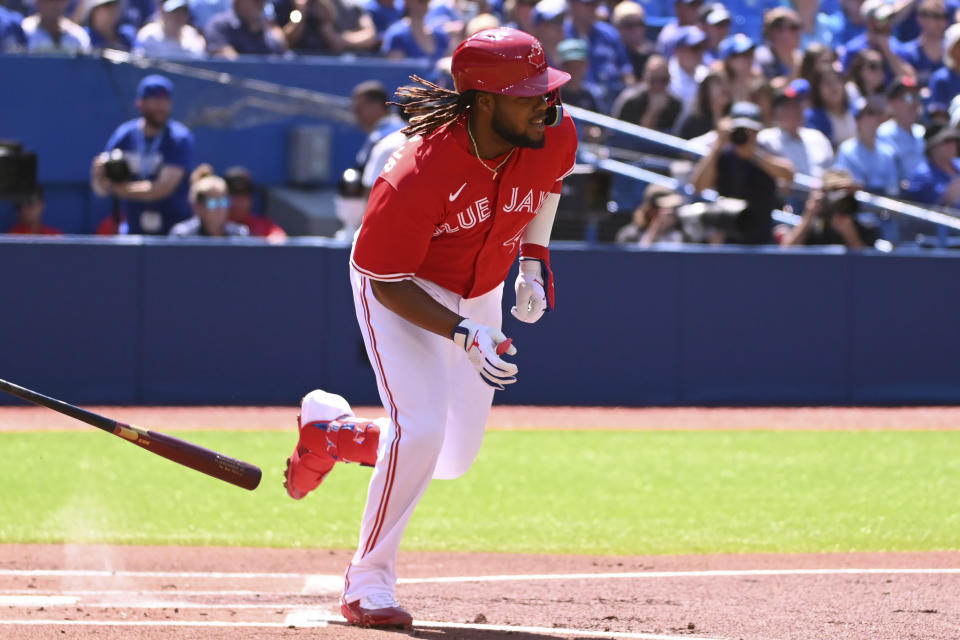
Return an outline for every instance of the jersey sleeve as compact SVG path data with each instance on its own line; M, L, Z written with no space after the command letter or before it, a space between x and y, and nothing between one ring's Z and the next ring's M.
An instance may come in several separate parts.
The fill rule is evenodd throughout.
M370 195L364 216L351 258L351 263L360 273L375 280L388 281L397 281L411 278L423 262L426 255L438 221L433 220L429 212L438 208L423 198L421 190L407 182L399 189L382 178L376 181Z

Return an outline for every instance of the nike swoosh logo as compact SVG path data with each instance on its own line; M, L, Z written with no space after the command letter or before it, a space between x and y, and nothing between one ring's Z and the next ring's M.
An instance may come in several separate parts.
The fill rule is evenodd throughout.
M467 185L466 181L456 192L449 195L449 201L452 202L456 199Z

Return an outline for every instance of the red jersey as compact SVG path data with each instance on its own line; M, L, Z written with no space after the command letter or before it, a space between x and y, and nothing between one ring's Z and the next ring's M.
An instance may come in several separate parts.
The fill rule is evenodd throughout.
M17 222L6 232L10 234L37 235L61 235L62 231L56 228L41 223L41 228L36 232L29 228L21 222Z
M249 214L244 221L238 223L246 225L249 229L251 236L260 237L286 238L286 234L281 227L265 217Z
M561 180L574 169L577 141L575 126L571 117L565 113L560 126L545 130L545 145L542 149L516 148L494 180L492 172L473 154L463 118L423 138L415 137L394 151L374 185L351 258L352 267L374 280L397 281L416 276L436 283L468 299L489 292L504 281L518 253L523 232L549 193L560 193Z

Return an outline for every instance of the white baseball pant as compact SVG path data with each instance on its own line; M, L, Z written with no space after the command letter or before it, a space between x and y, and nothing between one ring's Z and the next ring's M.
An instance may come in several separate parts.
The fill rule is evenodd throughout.
M344 600L350 602L372 594L394 594L397 554L405 527L431 479L453 479L468 471L480 448L495 389L484 383L464 352L452 340L417 327L380 304L373 295L369 279L351 268L351 278L356 312L368 355L376 375L380 398L390 417L389 427L381 432L377 462L370 483L361 529L359 545L345 576ZM502 286L476 298L466 299L430 281L414 279L431 297L454 312L491 327L500 328Z

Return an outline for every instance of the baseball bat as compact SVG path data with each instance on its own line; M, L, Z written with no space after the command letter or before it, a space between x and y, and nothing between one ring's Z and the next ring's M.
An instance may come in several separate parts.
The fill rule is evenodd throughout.
M256 489L261 479L261 469L249 463L225 456L217 452L157 431L147 430L111 419L39 393L4 380L0 379L0 390L24 400L56 411L118 436L138 446L167 459L218 479L248 490Z

